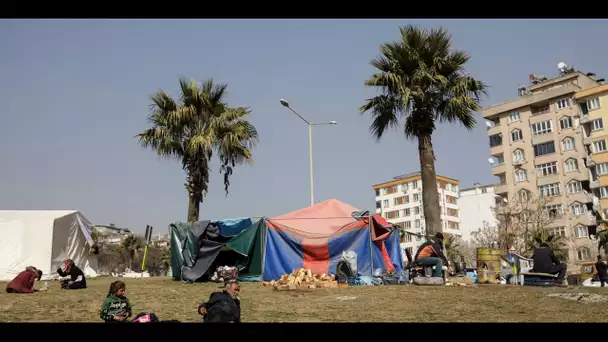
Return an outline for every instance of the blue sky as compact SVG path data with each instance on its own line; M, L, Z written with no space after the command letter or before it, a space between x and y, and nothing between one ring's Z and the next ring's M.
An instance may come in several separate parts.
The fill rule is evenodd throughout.
M529 73L556 76L558 62L563 61L585 72L594 72L600 77L608 77L608 45L604 36L608 29L608 20L408 20L0 20L0 104L0 209L78 209L98 225L112 223L141 232L147 223L165 233L170 222L186 219L187 195L183 185L185 177L178 162L158 159L154 152L139 147L133 136L148 126L146 120L151 95L160 88L176 95L179 75L200 80L210 77L229 86L228 102L235 106L251 106L252 121L259 131L260 143L255 153L255 166L236 169L229 196L225 196L217 160L212 167L210 192L201 207L201 218L219 218L278 215L309 205L307 126L279 103L280 98L288 99L294 108L312 121L337 120L339 125L318 127L313 132L316 202L333 197L360 208L374 208L372 185L419 169L416 143L404 139L401 130L391 132L379 143L368 132L371 119L358 113L359 105L375 92L362 86L365 79L374 71L368 62L378 54L380 44L398 38L399 25L416 24L427 27L445 26L453 36L453 46L468 51L472 57L467 71L491 86L484 106L514 97L518 86L526 83ZM440 126L433 138L439 174L460 180L463 186L494 181L488 159L488 140L482 119L471 133L457 126Z

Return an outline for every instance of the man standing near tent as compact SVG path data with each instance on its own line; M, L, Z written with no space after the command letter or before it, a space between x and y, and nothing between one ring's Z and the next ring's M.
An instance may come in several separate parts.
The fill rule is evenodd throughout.
M197 312L201 315L203 315L205 323L240 323L240 300L239 296L240 290L240 286L237 280L230 280L225 283L224 290L221 292L215 292L211 294L208 302L200 304Z
M435 266L433 274L433 277L442 277L443 264L444 265L449 268L449 263L447 259L443 253L443 234L440 232L438 232L433 239L422 244L418 250L415 257L415 261L418 265L425 266Z

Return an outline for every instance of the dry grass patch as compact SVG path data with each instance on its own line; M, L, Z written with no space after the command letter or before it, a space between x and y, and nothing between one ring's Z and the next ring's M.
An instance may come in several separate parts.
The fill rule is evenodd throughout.
M243 322L421 322L425 321L450 322L608 322L608 318L597 314L605 309L605 303L587 303L546 296L547 294L560 292L573 293L589 292L602 295L608 295L602 288L548 288L503 286L437 287L407 286L353 287L345 289L320 289L301 291L276 291L259 283L243 283L241 296ZM0 293L0 321L26 322L100 322L99 310L111 282L116 279L101 277L88 280L89 289L70 291L60 290L58 282L49 282L50 291L26 295ZM210 293L218 290L218 284L183 284L167 278L127 279L127 295L133 305L134 313L145 311L155 312L161 320L175 319L184 322L199 322L201 318L195 313L199 303L208 299Z

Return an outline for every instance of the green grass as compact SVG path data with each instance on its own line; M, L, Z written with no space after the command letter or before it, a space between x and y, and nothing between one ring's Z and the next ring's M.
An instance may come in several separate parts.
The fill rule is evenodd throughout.
M588 292L604 294L604 289L572 287L564 288L548 288L505 286L495 285L462 287L400 286L362 286L343 289L319 289L312 291L275 291L258 283L242 283L242 317L244 322L421 322L425 321L442 322L608 322L608 317L597 313L605 311L605 303L585 303L550 297L546 294L557 292ZM100 322L99 311L101 304L107 293L109 284L116 279L102 277L88 280L89 287L85 290L68 291L60 290L58 282L49 282L50 291L24 295L0 293L0 321L9 322ZM127 294L133 306L134 314L143 311L154 311L161 320L175 319L184 322L200 322L200 316L195 312L199 303L208 299L210 293L218 290L218 284L183 284L167 278L155 278L133 279L126 278Z

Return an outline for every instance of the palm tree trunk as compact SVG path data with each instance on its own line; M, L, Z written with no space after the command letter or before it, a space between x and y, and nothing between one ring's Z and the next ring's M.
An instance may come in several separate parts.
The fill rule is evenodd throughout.
M422 189L423 209L425 221L425 225L427 238L439 232L442 232L441 217L435 168L435 162L434 153L431 140L431 134L418 136L418 141L419 155L422 183Z
M199 213L200 204L202 196L192 194L189 196L188 215L188 222L195 222L199 220Z

